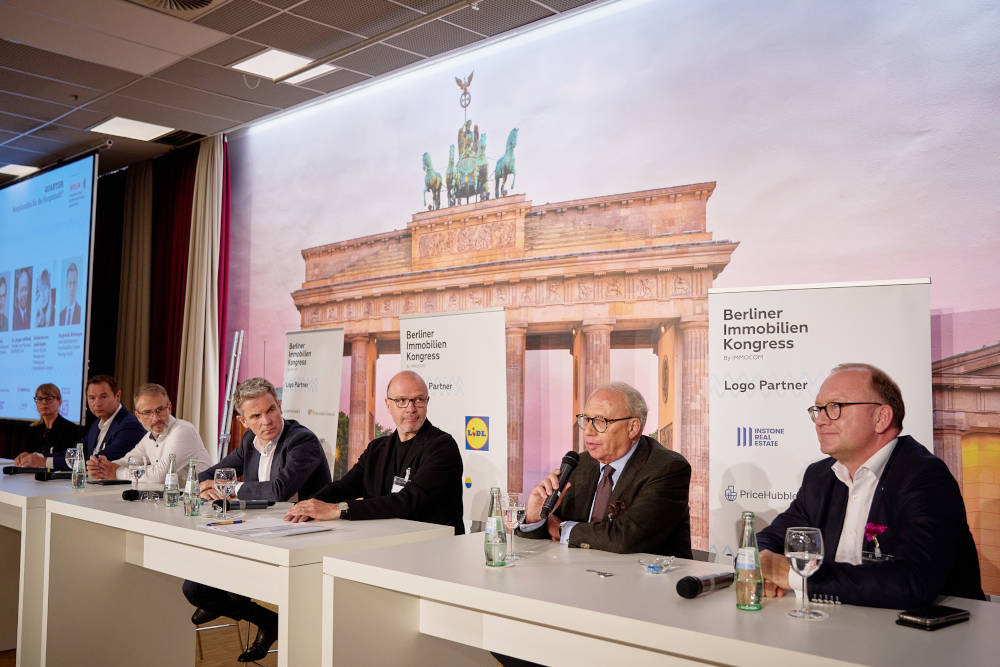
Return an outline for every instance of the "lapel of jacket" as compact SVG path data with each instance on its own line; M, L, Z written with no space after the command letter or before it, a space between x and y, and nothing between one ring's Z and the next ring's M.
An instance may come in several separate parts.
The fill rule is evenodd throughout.
M633 485L636 477L650 455L651 450L650 446L645 440L643 436L640 436L636 449L632 454L613 489L612 495L609 502L613 503L620 499L627 491L631 491Z
M560 507L556 514L564 518L572 516L584 516L580 520L584 522L589 521L590 510L596 491L600 464L594 459L588 455L586 458L582 457L577 469L580 475L578 475L579 487L576 492L572 492L572 488L577 488L578 481L574 479L573 486L565 499L567 508ZM569 500L573 501L573 506L570 506Z
M900 436L883 470L874 494L871 506L866 521L884 526L889 530L889 516L892 508L888 505L891 495L886 492L887 487L895 489L895 478L892 474L894 470L893 463L902 457L900 453L909 445L909 436ZM883 551L892 543L894 535L888 534L880 540ZM863 548L867 549L870 545L867 540L863 544Z
M254 440L255 436L251 430L247 436L246 444L247 452L244 459L244 481L259 481L258 471L260 459L260 454L254 446Z
M837 552L845 518L848 497L847 488L836 476L832 469L833 459L825 471L826 477L824 487L816 490L822 508L819 521L824 538L824 561L834 561Z

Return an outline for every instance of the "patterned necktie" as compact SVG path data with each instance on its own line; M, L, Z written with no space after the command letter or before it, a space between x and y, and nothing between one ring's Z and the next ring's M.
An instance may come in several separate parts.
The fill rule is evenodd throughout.
M603 475L597 487L592 513L590 519L591 523L599 522L603 520L609 503L613 488L612 477L615 469L610 465L605 465L603 469Z

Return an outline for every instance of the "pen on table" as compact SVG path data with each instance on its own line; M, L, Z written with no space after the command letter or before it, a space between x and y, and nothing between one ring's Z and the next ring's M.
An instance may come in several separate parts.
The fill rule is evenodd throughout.
M206 526L216 526L231 525L240 524L244 523L244 520L229 520L223 521L214 522L206 524Z

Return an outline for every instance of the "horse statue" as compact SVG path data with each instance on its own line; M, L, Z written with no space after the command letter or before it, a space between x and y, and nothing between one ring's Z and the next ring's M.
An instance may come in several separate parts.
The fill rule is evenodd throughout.
M507 139L505 154L497 160L494 178L495 180L495 191L497 197L503 197L507 195L506 182L508 176L512 176L511 185L512 190L516 181L516 176L514 152L517 142L518 128L514 127L510 132Z
M448 166L446 170L445 180L445 184L448 202L448 206L451 207L455 205L457 201L457 183L458 179L455 161L455 145L451 144L449 151L449 159Z
M485 132L480 135L479 148L476 158L476 165L478 170L477 181L477 189L479 201L484 201L490 198L488 183L488 169L489 161L486 155L486 134Z
M423 169L425 173L424 181L425 187L423 194L424 204L430 210L436 210L440 208L440 192L442 183L442 179L439 172L434 171L429 152L423 153ZM433 196L433 201L432 205L428 205L426 199L427 192L431 192Z

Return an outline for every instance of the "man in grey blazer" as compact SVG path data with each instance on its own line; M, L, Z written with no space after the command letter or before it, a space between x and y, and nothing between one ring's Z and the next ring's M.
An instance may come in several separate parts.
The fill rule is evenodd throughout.
M525 537L559 541L572 547L590 548L621 553L645 552L691 558L688 497L691 467L683 456L667 449L642 433L648 411L644 399L634 387L621 382L599 386L588 398L583 413L577 415L577 424L584 434L585 451L581 453L579 464L571 476L555 508L546 521L540 519L542 505L558 486L558 471L553 472L532 490L527 503L525 522L518 532Z

